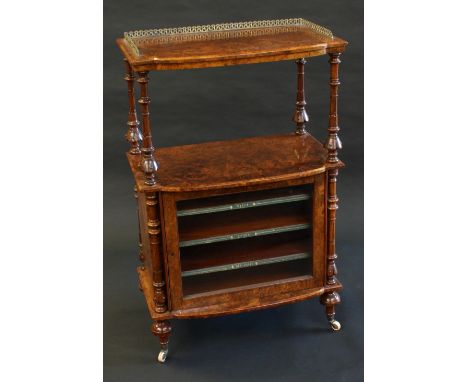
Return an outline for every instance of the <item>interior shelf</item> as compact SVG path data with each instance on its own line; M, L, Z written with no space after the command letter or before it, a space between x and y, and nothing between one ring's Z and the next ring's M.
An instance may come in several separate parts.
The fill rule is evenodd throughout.
M299 277L311 276L312 272L311 258L307 258L281 263L277 263L258 266L251 268L232 270L228 272L217 272L188 277L184 277L183 282L183 286L184 296L187 297L196 294L208 292L216 292L223 291L228 289L259 284L277 281L281 281Z
M178 202L178 208L177 215L178 217L203 214L242 209L260 207L270 205L302 201L310 199L311 195L311 188L306 186L299 187L274 189L269 190L265 190L247 193L234 194L208 198L185 200Z
M289 261L293 261L297 260L306 259L310 257L310 253L299 253L257 260L253 260L235 263L226 265L216 266L198 269L191 270L182 272L182 277L201 275L211 273L227 271L271 264L281 263Z
M237 287L243 287L264 282L275 282L300 276L312 276L311 206L312 202L313 188L311 183L284 188L271 189L194 199L177 201L177 213L182 284L184 296L200 293L211 292Z
M211 268L224 267L241 263L258 262L260 264L265 260L273 259L279 257L306 253L310 253L312 248L312 243L310 233L304 230L280 234L269 236L257 237L229 242L221 242L205 245L194 246L181 248L181 267L183 275L190 275L192 271L207 268Z
M310 208L309 203L302 202L275 205L271 205L263 207L260 213L255 209L242 209L235 211L228 211L202 215L188 216L179 219L179 247L184 247L203 244L207 244L222 241L242 239L251 237L267 235L307 229L310 227L310 218L307 212Z

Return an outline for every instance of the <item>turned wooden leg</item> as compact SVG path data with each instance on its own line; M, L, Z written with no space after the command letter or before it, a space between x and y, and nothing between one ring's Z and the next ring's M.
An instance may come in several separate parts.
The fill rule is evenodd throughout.
M327 318L331 326L332 330L337 331L341 330L341 325L335 318L335 305L341 302L340 297L338 293L334 291L335 292L328 292L322 295L320 299L321 304L325 305Z
M151 329L153 334L159 337L160 345L161 345L161 349L157 358L158 362L164 363L166 360L168 352L169 337L172 329L169 321L165 320L163 321L157 321L153 323Z
M337 272L337 268L335 262L337 258L335 244L336 220L336 212L338 208L338 201L336 185L337 184L338 168L332 168L339 162L338 155L338 150L342 148L342 144L338 135L339 130L338 123L338 87L340 83L338 73L340 61L340 53L331 53L329 62L330 64L330 102L328 132L328 136L324 145L328 152L327 159L327 163L330 168L327 172L328 191L327 200L327 257L326 278L325 282L327 286L333 286L337 284L336 276ZM335 320L335 305L340 303L340 295L335 291L322 294L320 301L326 306L327 318L331 325L332 329L336 331L340 330L341 326L339 322Z
M296 110L293 116L293 120L296 124L296 135L302 135L306 133L305 126L309 119L305 107L306 105L304 87L304 68L306 61L303 57L300 59L296 60L297 68L297 91L296 106Z

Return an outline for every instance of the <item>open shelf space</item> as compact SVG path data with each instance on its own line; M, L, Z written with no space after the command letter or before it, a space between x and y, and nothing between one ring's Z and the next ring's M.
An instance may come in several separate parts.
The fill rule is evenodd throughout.
M307 229L310 227L310 201L265 206L260 209L242 209L234 211L219 212L214 214L187 216L178 219L179 231L179 247L184 247L223 241L234 240L257 236L268 235L284 232L288 232Z
M276 281L284 281L298 277L312 275L312 269L311 258L292 261L258 266L250 268L239 269L226 272L218 272L186 277L183 278L183 292L185 297L201 293L210 292L220 292L228 289L241 287L252 286L258 284L275 282Z

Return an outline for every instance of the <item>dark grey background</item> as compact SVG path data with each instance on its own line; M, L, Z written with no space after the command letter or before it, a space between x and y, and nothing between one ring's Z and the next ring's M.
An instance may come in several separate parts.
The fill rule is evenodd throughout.
M106 381L312 381L363 381L363 1L302 1L267 0L261 1L189 1L105 0L104 9L104 306L104 375ZM181 26L223 22L302 17L329 28L337 35L351 43L342 58L340 73L341 82L339 103L341 135L344 147L339 157L348 165L340 172L338 187L340 206L338 213L337 244L339 278L345 287L342 293L342 302L337 309L337 318L342 324L342 331L332 333L327 324L324 309L316 299L274 309L218 318L194 320L174 320L168 361L163 366L154 362L160 345L149 329L151 323L144 299L137 286L137 229L133 183L125 156L128 146L123 137L126 130L127 104L122 58L114 40L126 31L145 28ZM157 147L289 132L295 130L291 119L295 102L296 67L292 61L254 65L182 71L151 73L150 86L153 140ZM328 104L328 57L309 58L306 68L306 85L307 109L310 119L307 129L321 140L326 136Z

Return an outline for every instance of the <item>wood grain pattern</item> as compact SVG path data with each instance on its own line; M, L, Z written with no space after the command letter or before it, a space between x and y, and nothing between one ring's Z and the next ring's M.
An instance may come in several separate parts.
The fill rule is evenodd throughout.
M303 283L305 288L277 293L259 293L265 288L259 287L255 298L242 298L238 295L244 292L238 292L234 294L237 298L230 300L225 300L217 304L211 305L207 304L201 307L190 307L182 309L176 309L160 314L155 311L153 302L151 296L151 277L143 270L139 267L137 271L150 314L153 320L166 320L174 318L205 318L214 317L232 314L237 314L256 310L272 308L287 304L298 302L325 294L325 293L342 289L342 285L338 281L335 286L330 286L310 287L309 282Z
M247 138L229 141L211 142L199 144L179 146L158 149L157 158L159 165L159 169L157 173L158 182L150 187L145 184L146 176L139 167L139 161L131 155L127 156L138 187L139 191L159 191L174 192L210 190L239 187L290 180L311 176L325 172L328 167L343 167L342 161L327 165L326 160L327 152L319 142L309 134L300 135L292 134Z

